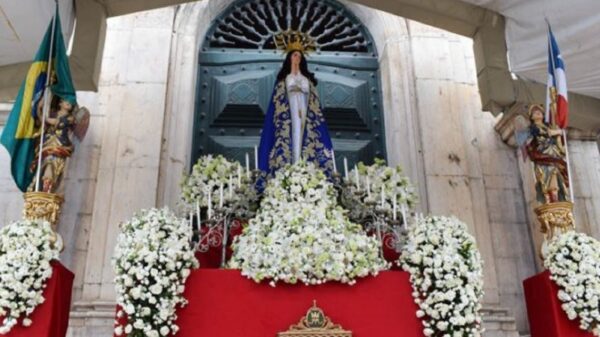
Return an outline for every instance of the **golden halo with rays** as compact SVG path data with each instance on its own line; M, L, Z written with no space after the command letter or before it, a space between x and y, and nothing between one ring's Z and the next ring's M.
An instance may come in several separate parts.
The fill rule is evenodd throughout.
M301 51L305 55L316 50L316 44L314 40L307 34L302 32L291 30L287 30L279 33L273 36L273 38L276 48L282 50L282 52L287 53L293 50L297 50Z

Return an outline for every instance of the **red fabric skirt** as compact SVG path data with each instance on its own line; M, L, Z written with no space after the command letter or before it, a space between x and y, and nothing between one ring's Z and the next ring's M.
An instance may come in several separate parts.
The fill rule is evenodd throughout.
M561 307L561 303L557 296L559 289L557 285L551 280L549 271L545 271L527 279L523 283L530 326L531 337L592 337L592 334L579 328L579 324L577 320L569 320L567 315Z
M5 336L12 337L65 337L68 325L74 274L65 267L58 261L51 261L53 272L51 278L47 281L47 285L43 292L45 302L38 306L30 316L33 323L28 327L23 327L20 322Z

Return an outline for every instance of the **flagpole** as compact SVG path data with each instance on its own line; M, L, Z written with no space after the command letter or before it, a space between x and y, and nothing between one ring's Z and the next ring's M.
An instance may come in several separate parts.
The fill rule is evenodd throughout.
M571 170L569 155L568 143L567 138L567 132L563 128L562 133L563 131L563 136L565 143L565 153L567 165L567 170L569 185L569 191L571 202L575 203L575 198L573 192L573 188Z
M553 88L556 88L555 84L556 82L556 78L555 69L556 69L554 61L554 52L552 43L551 38L551 27L549 22L547 18L544 20L546 20L548 27L548 46L550 54L550 58L552 66L552 70ZM550 96L550 102L551 106L549 107L551 115L551 125L554 126L556 125L556 92L552 92L552 88L547 89L551 91L547 94Z
M569 197L574 204L575 198L573 191L572 177L571 170L570 162L568 145L567 134L566 130L561 128L562 134L564 141L565 154L565 158L567 166L567 171L569 187ZM554 61L554 52L553 48L552 41L551 27L548 19L545 18L548 28L548 45L551 57L553 81L556 82L556 77L555 73L556 67ZM552 106L551 110L552 116L552 125L556 127L557 108L556 93L549 92ZM557 141L561 141L558 138Z
M58 11L58 3L59 2L55 1L56 5L55 15L53 16L51 33L49 53L48 59L48 63L46 75L46 81L44 89L43 111L42 115L41 128L38 156L38 160L36 174L36 187L35 191L38 192L40 191L40 187L41 169L42 163L45 128L46 118L49 112L50 98L49 92L49 88L50 80L52 76L51 72L52 68L52 59L54 43L55 33L56 20Z

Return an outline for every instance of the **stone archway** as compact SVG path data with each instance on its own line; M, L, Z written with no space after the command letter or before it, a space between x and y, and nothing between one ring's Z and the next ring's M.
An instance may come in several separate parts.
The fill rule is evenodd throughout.
M198 58L196 98L192 152L192 160L206 153L217 153L242 161L246 152L252 151L253 146L258 144L261 128L277 72L284 56L274 48L273 36L282 31L291 30L301 31L311 36L316 42L317 50L309 56L309 66L320 82L318 88L325 115L337 154L338 168L342 165L342 157L348 157L351 166L357 161L371 162L374 157L385 157L385 147L378 57L375 45L368 31L354 15L341 4L334 1L242 0L233 3L214 20L205 37Z

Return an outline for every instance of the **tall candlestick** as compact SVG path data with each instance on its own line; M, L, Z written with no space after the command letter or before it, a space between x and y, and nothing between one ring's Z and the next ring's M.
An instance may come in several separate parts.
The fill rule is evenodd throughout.
M371 196L370 179L370 178L368 174L366 177L366 184L367 194L369 198Z
M397 195L394 195L393 200L393 220L396 221L397 219Z
M230 201L233 197L233 178L231 174L229 176L229 186L228 184L229 197Z
M224 198L223 194L224 190L224 186L222 182L221 182L219 190L219 197L220 195L219 204L219 208L223 208L223 198Z
M385 202L385 196L384 189L385 185L382 185L381 190L381 206L383 209Z
M241 175L242 177L241 169L241 165L238 165L237 172L237 182L238 188L241 188Z
M255 166L255 170L258 170L258 151L257 146L254 146L254 152Z
M360 183L358 169L356 165L355 166L354 168L355 172L355 176L356 188L359 189L360 189Z
M249 160L249 155L247 152L245 155L246 172L246 173L248 180L250 177Z
M344 157L344 168L345 178L348 179L348 162L346 157Z
M189 218L190 228L194 229L193 228L193 212L190 212L189 214Z
M331 150L332 156L333 167L334 173L337 173L337 169L336 162L335 153L333 149Z

